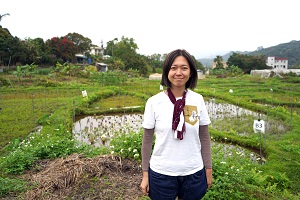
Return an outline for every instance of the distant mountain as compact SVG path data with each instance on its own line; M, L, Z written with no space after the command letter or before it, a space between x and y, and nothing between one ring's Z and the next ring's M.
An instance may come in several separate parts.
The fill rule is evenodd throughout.
M273 56L281 58L287 58L289 63L289 68L294 67L300 65L300 41L292 40L294 41L292 41L288 43L284 43L274 46L268 48L264 48L260 47L259 50L258 50L251 52L246 51L244 52L238 51L234 51L235 53L253 55L263 55L267 58L269 56ZM210 59L198 59L198 61L202 63L204 67L211 67L214 58ZM222 56L224 61L228 61L226 60L232 55L233 51L231 52L226 54Z

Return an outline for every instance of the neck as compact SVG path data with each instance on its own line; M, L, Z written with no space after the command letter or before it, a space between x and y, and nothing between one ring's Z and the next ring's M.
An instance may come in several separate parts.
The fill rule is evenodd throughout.
M182 97L183 94L185 90L185 88L176 88L172 87L174 88L170 88L175 98Z

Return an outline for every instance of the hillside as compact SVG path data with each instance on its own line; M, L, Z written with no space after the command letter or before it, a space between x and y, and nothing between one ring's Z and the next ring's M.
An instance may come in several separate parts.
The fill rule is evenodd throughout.
M265 55L266 57L271 56L279 57L283 58L287 58L289 63L289 67L293 67L300 65L300 41L292 40L294 41L292 41L288 43L283 43L276 46L271 47L249 53L249 55Z
M257 55L265 55L266 57L271 56L279 57L283 58L287 58L289 62L289 68L294 68L299 65L300 65L300 41L292 40L294 41L292 41L288 43L284 43L274 46L266 48L263 48L259 50L251 52L247 52L235 51L235 52L240 54ZM204 58L206 59L198 59L198 61L202 63L205 66L211 66L212 61L213 63L213 59L214 58L210 59ZM224 61L225 61L229 58L232 53L233 52L230 52L222 56Z

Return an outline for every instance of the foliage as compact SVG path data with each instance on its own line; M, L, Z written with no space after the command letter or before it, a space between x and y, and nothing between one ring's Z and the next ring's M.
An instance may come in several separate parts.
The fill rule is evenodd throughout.
M105 56L109 54L110 58L105 60L101 55L90 55L90 48L94 46L89 38L83 36L77 33L69 33L65 36L59 37L54 37L45 41L41 38L37 38L33 39L29 38L22 40L11 35L8 30L1 27L0 30L0 65L14 66L17 65L25 65L31 63L35 63L41 66L53 66L57 63L76 63L75 54L80 52L90 59L94 62L102 62L109 64L110 70L118 70L127 71L131 69L138 71L140 76L146 77L151 73L161 73L162 62L165 58L166 55L160 55L160 54L149 56L141 55L136 52L138 47L133 38L129 38L122 36L120 39L116 38L108 42L104 52ZM203 64L196 60L197 69L204 71ZM65 73L69 74L69 70L66 69ZM68 65L68 67L74 66L79 67L75 65Z
M216 69L222 69L224 67L223 64L223 60L222 56L218 56L220 55L216 56L216 58L214 58L214 62L216 63Z
M17 70L12 72L12 74L17 76L20 83L21 80L21 77L25 76L25 67L23 66L17 66Z
M266 62L264 56L261 55L255 56L244 55L244 54L233 53L228 59L227 61L227 65L230 66L237 66L243 70L244 72L250 74L251 70L260 69L267 69L268 67L266 64Z
M24 45L20 40L19 38L15 37L13 37L7 29L2 29L4 28L0 27L0 63L1 65L12 66L16 64L17 62L20 63L24 62L26 59L26 50Z
M104 86L119 86L126 81L127 77L127 75L126 74L121 72L122 71L111 72L107 71L109 72L104 72L99 74L97 81L98 81L100 85Z
M267 48L263 48L258 51L256 51L249 53L249 55L254 56L258 55L262 55L266 56L273 55L277 57L288 58L289 66L290 64L291 68L296 68L296 66L300 64L300 41L299 41L294 40L287 43L283 43L278 45Z
M48 61L48 57L47 52L48 50L46 45L45 44L43 39L41 38L32 39L30 38L26 38L23 43L25 47L26 51L25 50L26 58L25 63L36 63L37 65L41 64L45 64L49 63Z
M124 158L127 157L133 158L139 160L141 160L141 148L143 133L141 130L140 132L136 133L129 133L131 134L122 133L118 134L115 136L114 137L110 143L111 153L111 154L118 155L119 155Z
M9 174L22 174L25 170L29 169L37 158L34 157L30 152L22 150L23 149L16 149L16 150L12 152L7 156L2 158L1 165L0 165L3 170L5 170L4 173Z
M6 14L0 14L0 21L2 21L2 18L6 16L7 16L11 15L8 13L4 13Z
M0 197L3 197L11 193L18 193L23 192L26 188L26 183L23 181L19 179L15 179L7 178L0 177Z
M0 87L3 86L9 86L10 84L10 80L3 77L0 77Z
M213 75L220 76L224 75L226 77L232 77L241 76L243 73L242 69L241 69L237 66L230 66L226 68L215 68L210 70L210 74Z
M252 154L248 151L242 149L238 147L227 147L221 144L213 144L212 153L214 155L213 164L214 168L213 175L214 179L212 187L208 191L204 199L267 199L277 199L278 195L288 187L285 186L281 187L279 183L287 183L289 182L285 175L281 174L273 175L263 171L259 170L261 167L256 161L254 157L251 159ZM269 181L271 177L272 182Z
M83 67L85 68L82 70L78 70L78 76L86 78L90 78L94 81L96 81L98 76L97 66L96 68L96 66L88 65Z
M162 69L163 63L162 61L163 59L161 54L154 54L147 56L143 56L145 60L148 64L153 70L153 72L155 72L157 68L158 69Z
M146 66L147 64L143 56L139 55L136 51L138 48L137 44L135 43L133 38L129 38L122 36L119 42L118 38L114 38L116 39L107 42L107 46L104 53L107 55L113 56L112 57L110 62L113 64L114 68L121 68L126 70L130 69L130 68L139 70L140 74L146 76L148 72Z
M77 47L78 51L79 52L83 54L84 52L88 52L89 51L91 46L92 46L92 42L89 38L85 37L80 34L74 32L72 33L68 33L65 37L69 40L73 42Z
M36 74L41 75L49 75L50 74L50 70L52 69L49 68L39 68L36 70Z
M50 39L46 41L46 45L48 45L52 54L56 56L56 58L64 60L62 61L64 62L70 62L74 61L75 57L75 55L78 51L78 47L70 40L65 37L53 37L50 41Z

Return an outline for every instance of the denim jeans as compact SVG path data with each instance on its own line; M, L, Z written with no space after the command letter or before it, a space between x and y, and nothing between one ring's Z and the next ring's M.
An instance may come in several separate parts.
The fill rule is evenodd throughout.
M185 176L170 176L157 173L153 171L149 168L149 197L153 200L175 200L177 197L184 200L199 200L206 194L207 188L207 181L206 177L205 168L193 174Z

